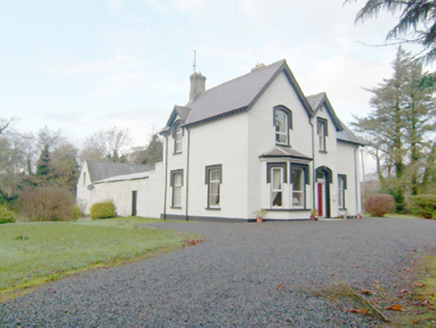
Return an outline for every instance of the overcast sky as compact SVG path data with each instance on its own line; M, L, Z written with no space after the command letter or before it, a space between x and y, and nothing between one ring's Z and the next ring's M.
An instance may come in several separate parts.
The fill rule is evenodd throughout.
M207 77L207 89L249 72L258 63L269 64L285 58L306 96L325 91L340 119L347 123L352 120L352 115L365 115L370 109L368 103L370 93L362 89L372 87L393 74L390 65L396 53L396 47L369 47L358 43L383 44L386 33L396 20L387 15L381 15L379 19L356 25L353 18L364 1L344 6L342 0L81 0L0 0L0 118L17 117L15 128L20 131L37 131L47 125L51 129L60 129L79 147L85 137L102 128L113 126L129 128L136 145L146 145L153 128L160 130L164 125L174 105L186 105L189 93L189 77L193 71L193 50L197 50L197 70Z

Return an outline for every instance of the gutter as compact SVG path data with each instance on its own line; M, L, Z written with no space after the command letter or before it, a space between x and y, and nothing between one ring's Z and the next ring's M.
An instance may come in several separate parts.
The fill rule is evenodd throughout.
M315 175L315 154L314 147L315 149L314 142L314 126L312 122L310 116L309 118L309 123L311 126L312 136L312 160L313 158L312 165L312 206L313 208L311 209L315 209L316 208L315 195L316 173Z
M354 150L354 162L355 180L355 188L356 206L356 216L359 215L359 203L358 188L358 184L357 165L357 151L359 148L359 146L355 146L357 147Z
M189 173L190 153L190 131L188 127L186 125L185 127L188 133L187 136L188 137L187 154L186 174L186 209L185 216L186 221L190 220L189 219L188 213L188 209L189 201L188 203L189 193Z
M165 153L165 178L164 197L164 202L163 219L166 220L166 216L167 200L167 194L168 176L168 135L165 135L166 150Z

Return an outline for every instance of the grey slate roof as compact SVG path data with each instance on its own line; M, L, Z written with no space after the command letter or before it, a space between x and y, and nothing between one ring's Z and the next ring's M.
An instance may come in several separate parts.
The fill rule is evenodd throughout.
M313 95L306 97L310 105L314 111L317 109L320 103L324 98L326 95L326 93L325 92L321 92L321 93Z
M186 106L191 109L191 113L185 124L191 124L228 113L239 109L242 110L248 108L269 82L282 66L287 64L284 59L270 65L259 68L247 74L205 91L189 102Z
M155 169L155 165L149 165L129 164L125 163L103 162L91 160L86 160L90 176L91 182L94 182L116 176L150 171Z
M340 122L343 129L343 130L339 132L337 132L337 139L343 141L356 144L359 145L364 146L364 143L347 127L341 120Z
M119 175L100 180L93 182L97 184L102 183L112 182L121 181L136 180L148 178L150 173L147 171L148 172L131 173L133 174Z
M276 146L269 150L268 150L260 155L259 157L288 157L312 160L312 158L308 157L300 152L296 151L291 148L285 148L277 146Z
M338 122L339 122L340 128L336 135L338 140L355 144L360 145L364 145L362 141L340 120L337 117L332 108L331 111L331 115L334 115ZM320 93L306 97L313 110L316 111L319 106L325 98L329 104L325 91Z

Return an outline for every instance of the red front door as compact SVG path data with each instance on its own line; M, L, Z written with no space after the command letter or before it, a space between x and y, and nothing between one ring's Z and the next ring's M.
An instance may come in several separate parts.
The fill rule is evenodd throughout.
M323 194L322 189L323 191L323 185L322 183L318 183L318 213L319 217L322 217L323 215Z

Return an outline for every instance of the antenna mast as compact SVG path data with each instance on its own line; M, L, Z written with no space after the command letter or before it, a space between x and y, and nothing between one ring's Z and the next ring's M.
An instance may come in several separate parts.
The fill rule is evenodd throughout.
M196 71L196 51L194 50L193 49L194 55L193 70L194 74Z

